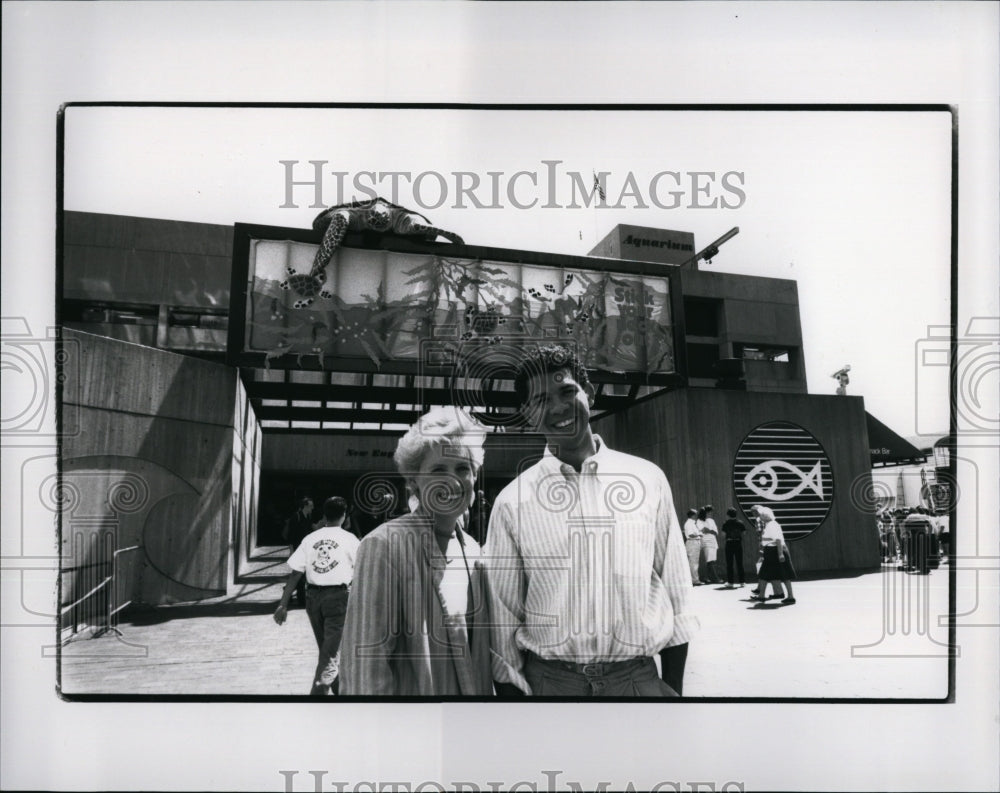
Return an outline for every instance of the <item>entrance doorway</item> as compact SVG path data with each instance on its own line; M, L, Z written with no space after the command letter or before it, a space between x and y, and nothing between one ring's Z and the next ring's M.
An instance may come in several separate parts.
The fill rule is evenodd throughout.
M260 482L260 507L258 511L257 546L284 545L283 531L286 521L294 514L302 497L309 496L314 503L313 523L322 519L322 505L327 498L338 496L345 498L349 505L348 520L344 526L360 537L364 536L379 524L405 510L404 487L402 478L395 474L385 474L385 481L396 489L396 498L386 500L393 505L391 509L378 511L355 491L362 474L262 471Z
M260 499L256 540L257 547L286 545L283 533L285 523L294 513L302 496L309 496L314 503L313 521L318 522L322 517L322 505L326 498L339 495L348 501L349 509L346 527L361 538L385 521L407 511L405 484L401 476L387 472L379 479L395 489L395 497L386 500L392 504L390 509L380 511L374 508L371 497L357 491L364 486L363 473L331 473L272 471L262 471L260 479ZM478 484L478 488L484 491L485 501L482 511L475 516L468 530L476 540L482 542L485 538L491 506L499 492L510 481L504 477L490 477Z

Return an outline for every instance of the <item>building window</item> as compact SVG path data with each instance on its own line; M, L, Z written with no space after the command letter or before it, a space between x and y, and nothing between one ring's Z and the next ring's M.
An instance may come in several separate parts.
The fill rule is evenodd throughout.
M720 359L719 348L718 344L694 343L687 343L687 365L689 378L710 378L715 379L717 375L715 365Z
M685 332L687 336L694 336L717 337L719 333L719 317L721 301L717 299L684 297Z
M141 325L157 325L159 306L146 304L105 303L82 301L63 301L63 321L100 324Z
M755 345L737 344L734 345L736 356L745 360L756 360L780 363L790 363L790 349L786 348Z
M225 350L228 325L228 307L189 306L185 307L108 301L65 299L62 303L62 320L68 327L110 337L185 353L215 355Z

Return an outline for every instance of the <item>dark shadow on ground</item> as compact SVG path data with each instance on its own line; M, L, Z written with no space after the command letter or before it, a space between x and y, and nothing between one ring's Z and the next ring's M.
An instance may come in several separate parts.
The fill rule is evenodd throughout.
M869 568L843 571L838 570L820 571L812 571L801 573L796 570L796 576L793 581L799 580L804 581L825 580L857 578L873 573L878 572L882 569L881 565Z
M259 616L265 614L272 614L276 607L276 601L242 601L205 604L188 604L173 606L136 606L127 610L120 621L121 625L146 626L160 624L177 619L215 617Z

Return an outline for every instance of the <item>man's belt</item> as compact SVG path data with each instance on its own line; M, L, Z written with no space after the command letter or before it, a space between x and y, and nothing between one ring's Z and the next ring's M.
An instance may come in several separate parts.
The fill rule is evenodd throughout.
M528 655L533 659L543 664L556 666L565 670L589 677L595 677L604 676L638 667L647 663L651 659L644 657L638 657L620 661L591 663L584 664L559 660L552 660L543 658L532 652L528 651Z

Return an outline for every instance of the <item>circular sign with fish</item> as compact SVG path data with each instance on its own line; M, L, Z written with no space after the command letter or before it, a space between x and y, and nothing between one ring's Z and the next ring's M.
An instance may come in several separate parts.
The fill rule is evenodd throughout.
M733 469L733 481L737 502L748 516L755 505L762 505L772 509L787 541L801 539L816 530L827 517L833 502L833 479L830 461L819 442L805 429L789 422L777 421L760 425L747 435L736 453Z

